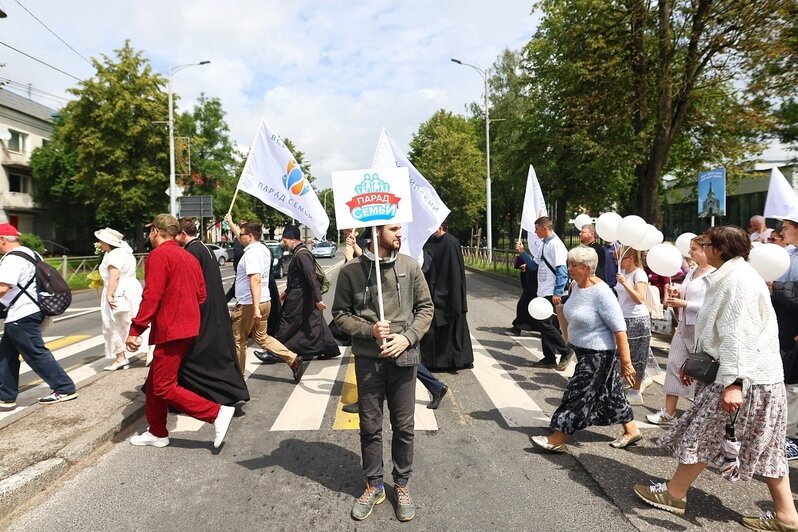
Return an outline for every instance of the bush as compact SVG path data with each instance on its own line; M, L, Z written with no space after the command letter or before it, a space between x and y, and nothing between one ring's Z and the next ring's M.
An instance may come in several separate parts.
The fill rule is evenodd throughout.
M45 251L44 245L40 237L34 234L28 233L30 234L22 234L19 238L20 244L29 248L41 254L43 254Z

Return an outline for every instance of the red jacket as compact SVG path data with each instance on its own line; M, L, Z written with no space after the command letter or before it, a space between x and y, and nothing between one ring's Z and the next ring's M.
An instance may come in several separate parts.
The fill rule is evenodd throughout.
M145 264L145 285L142 301L139 310L130 327L130 335L139 336L151 325L149 343L155 345L175 340L195 337L199 334L200 320L200 312L199 305L206 300L206 290L203 275L198 261L189 253L181 248L175 240L166 240L150 253Z

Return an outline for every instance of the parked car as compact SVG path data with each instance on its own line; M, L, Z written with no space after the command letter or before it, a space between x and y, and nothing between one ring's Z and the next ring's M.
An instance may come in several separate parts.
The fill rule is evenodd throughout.
M314 257L323 257L334 258L337 251L337 246L333 242L327 241L321 241L314 245L311 251Z
M281 278L285 275L287 267L287 262L290 261L290 251L286 250L279 242L272 240L269 240L261 242L268 247L272 255L272 273L275 278Z
M227 255L227 260L232 262L233 258L233 254L234 242L232 241L222 241L218 242L214 242L213 244L222 248L226 251Z
M206 244L208 248L212 251L220 267L224 265L228 259L228 254L226 250L217 245L213 244Z

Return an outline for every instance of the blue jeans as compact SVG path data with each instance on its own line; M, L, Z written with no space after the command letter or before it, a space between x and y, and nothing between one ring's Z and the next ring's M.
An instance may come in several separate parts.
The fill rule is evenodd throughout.
M417 367L417 378L431 394L436 395L444 388L444 384L433 375L426 366L420 363Z
M3 335L0 341L0 400L7 401L15 401L17 397L20 365L19 357L20 353L25 361L42 380L49 385L52 390L64 394L70 394L76 391L75 384L55 359L50 351L45 347L41 330L41 324L44 316L39 312L32 314L13 322L6 322Z

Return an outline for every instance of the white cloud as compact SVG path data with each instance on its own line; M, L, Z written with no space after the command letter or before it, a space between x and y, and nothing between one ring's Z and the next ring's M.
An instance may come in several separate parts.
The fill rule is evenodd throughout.
M487 69L505 48L517 49L530 39L538 19L530 15L531 3L527 0L458 0L308 1L247 1L175 0L167 2L153 0L111 2L28 0L24 5L84 56L110 55L129 38L134 49L142 51L156 70L166 74L170 66L210 59L211 65L187 69L173 78L174 91L180 95L183 110L201 94L221 98L233 138L239 145L248 146L262 117L280 134L290 138L307 156L320 186L329 186L330 171L369 166L379 133L384 125L405 148L419 124L441 107L460 113L469 101L481 101L483 84L479 76L470 69L450 63L451 56ZM0 40L81 78L93 75L93 69L49 33L15 2L6 2L7 19L0 19ZM0 76L61 96L75 81L3 47Z

